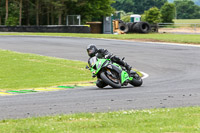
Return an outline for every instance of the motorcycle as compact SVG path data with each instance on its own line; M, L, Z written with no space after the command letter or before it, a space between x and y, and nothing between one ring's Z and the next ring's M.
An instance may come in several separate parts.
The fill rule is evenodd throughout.
M123 86L127 86L129 83L134 86L137 87L141 86L143 82L142 78L138 75L135 71L131 70L129 75L125 67L121 66L118 64L111 61L111 59L100 59L95 56L89 59L88 64L90 66L86 66L86 69L90 70L92 74L92 77L97 77L97 84L96 82L97 87L102 88L106 87L108 85L114 88L120 88ZM125 58L121 59L124 60L124 59Z

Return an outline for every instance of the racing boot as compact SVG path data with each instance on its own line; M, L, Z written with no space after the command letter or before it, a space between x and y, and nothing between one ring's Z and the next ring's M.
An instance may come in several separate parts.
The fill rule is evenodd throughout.
M127 69L127 73L130 75L132 67L133 66L131 66L126 63L125 64L125 68Z
M124 61L123 62L123 58L122 60L118 57L117 56L113 56L111 59L112 61L118 63L120 65L124 66L127 70L127 71L130 76L130 72L132 67L129 65Z

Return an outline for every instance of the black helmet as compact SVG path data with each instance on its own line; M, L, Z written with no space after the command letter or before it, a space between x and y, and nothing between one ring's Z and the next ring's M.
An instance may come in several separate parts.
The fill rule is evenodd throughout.
M96 56L94 55L96 54L98 49L96 47L94 44L89 44L87 47L87 52L90 57Z

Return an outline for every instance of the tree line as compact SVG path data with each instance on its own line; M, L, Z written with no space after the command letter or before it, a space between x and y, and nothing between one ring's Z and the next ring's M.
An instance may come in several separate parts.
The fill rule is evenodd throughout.
M162 9L161 8L164 4L168 2L168 0L115 0L116 2L112 4L113 7L118 10L122 10L126 12L126 13L131 12L135 14L142 14L146 11L153 7L157 7L158 9ZM199 2L200 4L200 0L173 0L173 4L175 5L175 17L178 19L200 19L200 6L196 5L195 2L198 4Z
M94 18L97 20L102 18L102 16L107 16L114 12L114 8L110 6L113 2L113 0L0 0L0 25L61 25L66 24L66 16L69 15L81 15L82 23L85 23L86 21L90 21Z
M136 14L143 14L144 12L145 11L151 8L151 7L155 7L159 8L164 5L165 2L166 4L167 0L116 0L114 1L116 2L111 5L117 10L122 10L126 12L132 12Z
M130 14L144 14L148 17L148 12L144 12L149 10L153 7L158 8L160 11L164 4L169 2L167 0L0 0L0 25L66 25L66 15L81 15L81 20L83 24L88 21L101 21L103 16L109 16L117 10L118 11L122 10L123 11ZM200 6L195 5L194 1L197 2L196 0L174 0L173 3L168 3L174 5L168 6L167 10L161 12L169 12L172 14L164 15L180 19L200 19ZM165 19L160 16L163 21ZM170 9L170 6L174 7Z
M200 6L196 5L193 1L189 0L174 0L174 2L176 9L176 18L179 19L200 19Z
M200 7L200 0L190 0L192 1L197 5L199 5ZM173 0L167 0L172 3L175 1Z
M173 21L175 14L175 5L171 3L166 2L161 8L161 9L156 8L158 7L153 7L146 11L144 13L142 16L142 20L145 21L146 21L152 24L161 23L161 22L164 23L174 23Z

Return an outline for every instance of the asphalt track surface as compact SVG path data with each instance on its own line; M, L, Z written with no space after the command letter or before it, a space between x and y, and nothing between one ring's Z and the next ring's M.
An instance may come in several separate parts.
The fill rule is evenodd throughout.
M200 47L151 43L127 41L81 38L63 37L41 37L31 36L27 37L19 36L0 36L0 49L4 49L26 53L31 53L48 56L77 60L87 61L88 57L86 53L86 46L91 43L96 44L98 48L104 48L117 55L120 57L126 57L124 60L134 67L144 72L150 74L148 78L144 79L144 84L140 87L132 87L130 86L119 89L105 88L107 89L100 89L96 87L85 87L76 89L72 89L53 92L47 92L31 94L11 96L6 96L0 97L0 119L17 118L21 118L37 116L41 116L61 114L65 114L85 112L102 112L122 110L158 108L194 106L200 106Z

